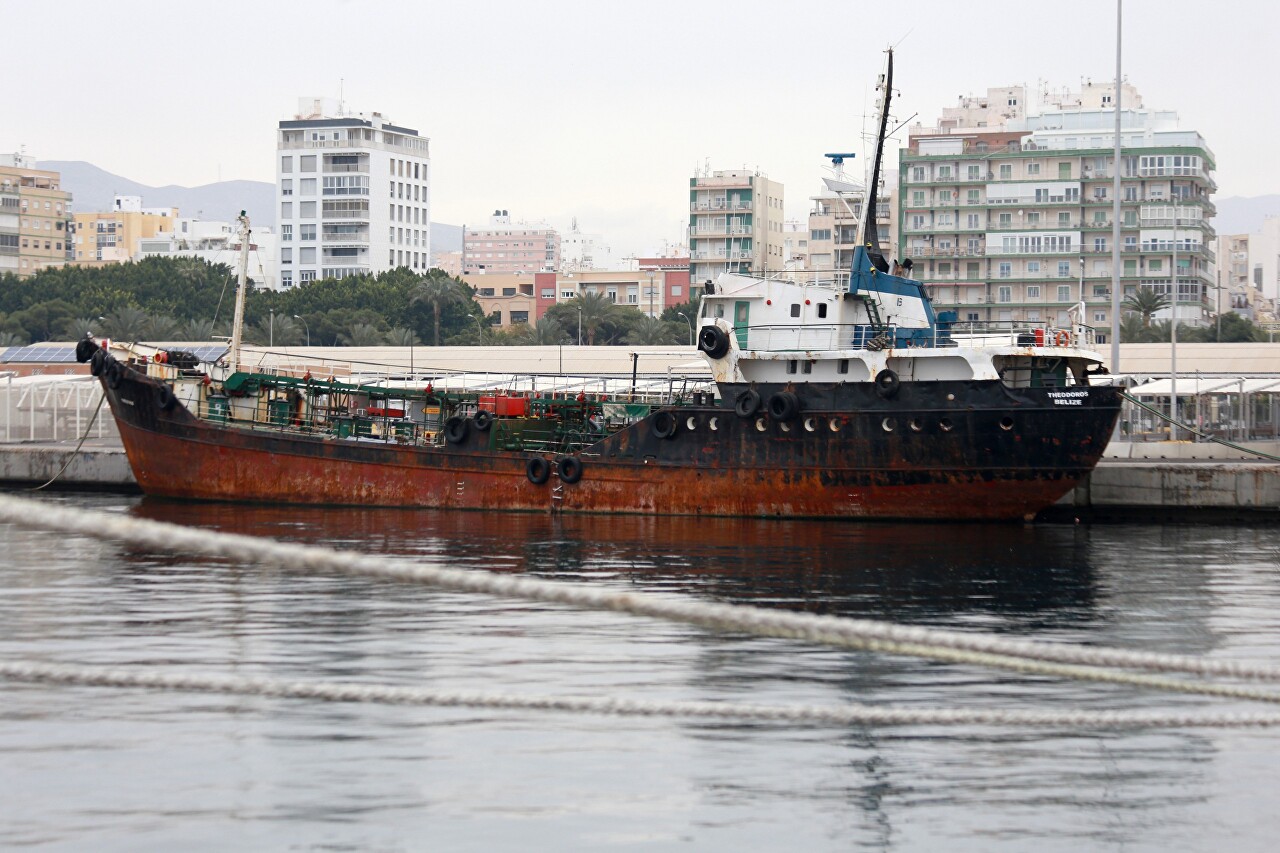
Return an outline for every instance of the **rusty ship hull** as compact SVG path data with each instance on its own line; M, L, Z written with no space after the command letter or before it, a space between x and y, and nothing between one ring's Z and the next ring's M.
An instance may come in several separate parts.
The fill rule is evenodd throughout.
M799 389L802 413L786 422L762 413L740 418L731 406L695 405L665 409L575 452L580 478L561 479L556 469L557 456L490 448L487 434L474 429L462 443L426 447L308 435L262 425L222 424L199 418L164 395L164 383L126 367L114 383L101 380L138 483L144 493L165 498L300 504L747 517L988 520L1023 519L1051 505L1089 473L1101 456L1119 413L1119 390L1108 387L1081 387L1069 407L1049 396L1052 389L1009 389L998 382L952 381L906 383L893 400L879 398L868 384L815 384ZM550 464L547 482L534 483L529 475L529 459L542 455ZM655 419L663 410L674 414L676 429L655 429Z

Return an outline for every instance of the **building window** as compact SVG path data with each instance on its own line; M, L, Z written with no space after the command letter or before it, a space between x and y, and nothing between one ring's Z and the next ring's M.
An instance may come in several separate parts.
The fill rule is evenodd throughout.
M913 191L912 196L912 206L917 207L923 207L925 204L925 193L922 191Z
M316 172L316 155L302 155L299 159L300 171L305 173L308 172Z
M1107 314L1102 311L1096 311L1093 316L1093 320L1096 322L1102 323L1106 322L1107 318Z
M281 193L285 196L289 196L293 194L292 179L282 179L281 184Z
M541 291L541 298L546 299L555 299L555 293L554 289L543 288Z
M285 287L292 287L293 283L293 276L292 271L285 270L281 272L281 284Z
M1040 286L1034 285L1026 287L1026 296L1028 299L1039 298L1041 294L1040 291Z
M281 264L287 264L292 263L292 248L285 247L281 249Z
M674 285L670 287L671 296L676 297L680 297L683 293L683 289L681 285Z
M1012 180L1012 168L1011 164L1003 164L999 166L999 175L1001 180Z
M999 227L1003 228L1007 228L1011 227L1011 218L1012 214L1008 213L999 213Z
M980 203L980 191L975 189L971 189L967 191L967 203L971 205L975 205Z
M572 290L561 290L561 298L566 300L575 298L578 294Z
M1057 288L1057 302L1067 302L1071 301L1071 285L1059 285Z
M1041 172L1041 167L1039 163L1029 163L1027 166L1027 174L1030 176L1038 176Z
M293 169L293 160L292 156L282 156L281 161L281 173L292 173Z
M1058 261L1057 276L1060 278L1070 277L1070 262L1066 261Z
M1010 303L1012 300L1012 288L1009 286L1000 286L997 290L997 301L1001 303Z
M304 201L299 203L299 218L306 219L312 219L316 218L316 202L312 201Z
M289 219L293 218L293 206L292 202L281 202L281 219Z
M510 322L512 325L519 324L528 324L528 311L513 311L515 310L509 312Z
M1000 278L1011 278L1011 262L1001 262L998 268Z
M300 194L304 196L314 196L316 193L316 178L304 178L300 180Z
M301 241L316 241L316 225L313 223L302 223L299 227L299 236Z
M299 262L303 264L315 264L316 250L314 247L304 247L299 250Z
M304 284L315 281L316 274L314 270L302 270L299 275L299 282Z
M967 176L969 180L978 180L980 177L980 166L976 165L969 165L967 168Z

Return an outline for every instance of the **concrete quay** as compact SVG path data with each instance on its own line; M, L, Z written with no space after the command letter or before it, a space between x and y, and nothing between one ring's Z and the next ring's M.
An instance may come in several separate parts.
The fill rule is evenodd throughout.
M0 445L0 482L29 485L41 485L57 476L57 480L48 488L134 491L138 489L123 448L118 441L88 440L77 454L75 442L60 443L13 443ZM65 464L66 469L59 473Z
M1182 442L1143 443L1115 443L1090 477L1042 515L1049 520L1212 520L1280 518L1280 463L1244 458L1244 453L1220 446ZM55 477L63 465L67 466L50 488L138 491L122 447L111 440L89 441L75 454L75 443L19 443L0 445L0 482L37 486ZM1256 448L1275 455L1280 448L1269 443Z

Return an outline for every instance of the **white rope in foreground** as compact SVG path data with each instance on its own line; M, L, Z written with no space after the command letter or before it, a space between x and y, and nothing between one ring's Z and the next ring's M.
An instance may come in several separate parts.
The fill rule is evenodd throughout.
M858 704L835 706L776 705L579 697L551 697L344 683L287 681L256 677L220 676L155 672L151 670L28 663L0 663L0 677L22 682L133 688L342 702L507 710L528 710L630 716L845 725L912 726L996 725L1001 726L1118 729L1142 728L1255 728L1280 726L1280 715L1254 713L1226 714L1108 711L1024 711L926 708L914 709Z
M478 570L461 570L399 563L384 556L376 557L69 508L10 496L0 496L0 521L172 551L257 563L299 573L329 572L365 578L417 583L444 589L652 617L716 630L798 640L836 647L864 649L1062 677L1130 684L1152 688L1280 703L1280 694L1242 687L1199 683L1110 671L1121 667L1156 672L1280 682L1280 667L1248 662L1053 644L847 618L768 610L748 606L668 599L654 595L597 588L588 585L504 575Z

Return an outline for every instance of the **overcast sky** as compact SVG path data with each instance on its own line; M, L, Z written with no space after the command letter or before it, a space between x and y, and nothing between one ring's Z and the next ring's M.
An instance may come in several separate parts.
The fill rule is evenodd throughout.
M689 177L709 159L712 169L748 166L784 183L788 217L803 218L823 175L822 152L862 150L862 131L886 45L898 43L895 116L931 122L961 94L1017 83L1078 87L1082 78L1110 79L1115 69L1115 0L1077 0L1068 4L902 0L894 3L739 0L731 2L583 2L310 0L298 3L171 4L69 1L52 7L35 3L5 4L7 92L0 118L0 153L25 149L40 160L83 160L146 185L196 185L235 178L274 181L274 133L278 120L292 117L300 95L337 96L341 82L349 110L379 112L431 138L434 221L481 225L494 208L507 208L515 219L544 219L564 228L575 215L583 231L603 234L619 256L648 251L682 238ZM1276 41L1280 12L1273 0L1233 0L1213 6L1191 0L1125 0L1124 69L1149 107L1177 110L1184 127L1202 132L1216 156L1220 197L1279 193Z

